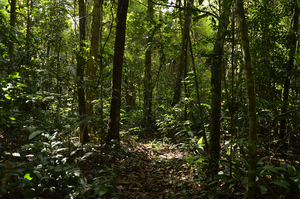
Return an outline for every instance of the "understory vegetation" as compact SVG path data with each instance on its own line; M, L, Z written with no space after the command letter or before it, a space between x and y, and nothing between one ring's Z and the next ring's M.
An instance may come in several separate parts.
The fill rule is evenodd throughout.
M299 69L300 55L298 51L298 27L299 15L298 0L198 0L167 1L161 0L95 0L91 1L51 0L11 0L7 2L0 0L0 198L24 198L28 199L49 198L104 198L175 198L215 198L300 199L300 160Z

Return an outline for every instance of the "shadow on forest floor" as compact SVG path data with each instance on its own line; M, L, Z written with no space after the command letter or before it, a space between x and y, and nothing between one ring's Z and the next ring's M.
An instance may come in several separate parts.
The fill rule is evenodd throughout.
M190 148L196 140L172 142L169 138L163 137L158 133L153 133L148 136L142 136L135 132L122 132L121 136L120 147L115 147L113 145L109 147L94 143L88 144L82 147L73 146L67 150L64 145L71 142L61 142L63 148L55 148L57 143L53 141L53 147L52 151L45 151L42 142L38 142L29 146L31 150L36 146L36 156L25 156L20 160L13 156L7 156L9 161L13 163L18 163L25 173L22 173L20 178L15 177L10 180L11 187L7 193L1 196L10 196L4 198L22 198L21 190L25 191L22 187L18 188L13 184L20 184L24 174L31 173L35 184L27 180L32 190L37 189L42 185L41 193L32 193L38 196L42 195L44 190L54 187L54 192L60 194L65 194L68 187L72 192L72 183L80 189L88 189L80 198L92 199L95 198L112 199L110 198L131 199L139 198L146 199L162 199L166 198L175 199L209 198L212 187L208 179L208 166L204 157L202 157ZM274 195L266 191L262 196L259 186L263 184L258 180L258 186L255 195L255 199L264 199L283 198L290 199L295 198L292 192L288 193L287 190L291 190L290 185L286 185L281 166L285 163L291 164L299 177L300 163L300 150L294 146L289 147L289 152L282 149L276 150L276 154L266 154L271 151L259 147L258 154L258 159L264 158L267 161L259 165L260 172L264 167L275 173L268 174L261 172L261 177L270 182L268 184ZM221 178L216 182L220 199L238 199L243 197L245 190L245 182L243 183L238 179L246 178L246 174L247 170L241 160L242 156L235 157L235 175L240 175L233 179L228 176L228 160L226 160L226 152L222 148L221 155L220 171L224 175L217 175ZM79 167L82 178L80 178L76 175L72 176L71 171ZM66 164L62 162L60 157L64 157L68 160ZM72 181L77 179L82 179L79 185ZM40 179L36 173L42 173L44 177ZM66 188L62 187L63 184L59 184L62 179L66 186ZM58 153L63 151L67 153L63 156ZM51 166L49 160L51 159L55 160ZM51 177L52 181L49 181L45 176ZM31 167L24 166L23 162ZM276 193L279 197L273 197ZM180 144L185 146L181 148ZM275 145L270 148L276 148ZM272 156L272 159L266 156ZM57 190L61 188L60 192Z
M115 180L118 194L116 198L141 198L145 199L176 198L207 198L210 191L208 186L204 186L204 182L206 178L205 166L200 163L197 165L190 165L186 159L189 155L189 151L180 151L177 145L162 139L158 136L154 135L150 138L140 138L136 135L127 133L122 135L121 148L103 152L102 162L97 153L89 157L86 161L81 163L80 167L84 175L87 179L93 170L97 170L96 165L99 165L99 169L105 165L111 168L116 175ZM244 190L240 190L236 189L232 191L231 198L240 198ZM228 196L220 196L220 198L228 198ZM85 163L90 161L90 164ZM225 183L223 186L227 186Z
M103 152L102 161L99 157L99 153L95 153L91 156L89 156L90 164L82 162L80 166L84 176L88 179L93 170L97 170L97 164L100 170L104 165L112 169L114 174L115 190L117 193L116 198L141 198L145 199L176 198L209 198L209 195L211 187L205 182L207 179L207 166L201 162L198 164L189 164L188 158L191 154L187 151L179 150L179 146L171 142L167 138L163 139L158 135L154 134L146 138L132 133L124 133L122 136L121 147L114 149L107 149ZM242 198L245 191L245 186L236 181L229 183L220 182L218 184L219 198ZM258 187L256 194L256 199L271 199L275 197L267 193L262 196ZM277 153L272 162L276 165L283 161L281 153ZM285 189L272 187L273 193L281 195ZM291 163L299 170L299 164L295 165L295 159ZM258 156L264 157L263 150ZM294 149L294 152L299 154L299 150ZM101 197L104 198L112 198L110 197Z

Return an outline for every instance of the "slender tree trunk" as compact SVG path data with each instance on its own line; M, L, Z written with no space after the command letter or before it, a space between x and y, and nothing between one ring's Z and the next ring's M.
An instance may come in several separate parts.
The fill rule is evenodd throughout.
M247 189L245 195L245 199L251 199L254 197L256 182L255 184L256 179L257 157L257 128L256 105L256 101L255 86L252 68L250 50L249 44L248 31L245 16L243 5L243 0L236 0L236 6L237 12L240 31L243 60L245 66L246 76L246 81L247 99L248 103L249 125L249 132L248 155L248 161L249 165Z
M26 36L26 51L25 64L28 65L30 61L30 57L31 55L30 51L31 37L31 32L30 34L31 26L31 22L32 6L32 0L27 0L27 19Z
M107 141L109 142L113 139L119 142L120 138L119 137L120 119L121 97L122 70L123 64L123 60L125 44L126 21L129 0L118 0L117 19L116 35L115 44L115 49L113 65L113 80L112 85L111 104L110 115L108 127L108 132Z
M86 117L86 104L85 100L84 81L84 69L86 65L86 62L83 56L84 52L84 48L85 46L84 41L86 37L85 27L86 25L86 17L85 4L84 0L79 0L79 18L80 44L80 48L79 53L77 56L77 69L76 73L77 79L77 88L78 102L80 121L80 129L79 136L81 144L83 144L89 141L88 131Z
M93 105L92 103L95 98L95 94L97 81L96 75L97 71L97 67L95 67L95 62L97 61L99 44L100 33L101 17L101 10L102 0L94 0L93 17L91 34L92 34L90 42L90 55L88 61L88 70L89 88L86 93L87 99L87 117L91 117L93 113Z
M61 104L61 99L60 95L62 94L61 91L62 90L61 85L61 81L59 76L61 72L60 71L60 54L61 42L61 38L59 38L57 42L56 49L57 53L56 62L56 68L57 66L56 74L57 90L57 94L59 94L58 97L58 103L60 107Z
M294 67L294 55L297 51L298 45L297 47L298 40L297 36L298 32L299 20L299 10L297 0L293 0L294 2L294 9L293 24L292 33L291 31L292 36L289 54L289 59L287 65L287 75L285 80L283 98L283 105L281 109L281 114L283 114L287 111L289 95L290 85L291 81L292 71ZM286 119L284 115L280 122L280 137L283 139L285 135L286 131Z
M187 69L187 60L188 40L188 35L190 27L191 19L191 11L189 10L192 6L193 4L193 0L184 0L184 8L185 6L184 13L184 27L182 33L181 48L179 65L176 74L176 80L174 90L174 94L173 99L172 106L175 106L180 100L182 92L182 82L184 78L184 73Z
M148 130L151 117L152 107L152 95L153 91L152 80L152 73L151 69L152 65L151 56L152 51L151 53L152 45L149 40L149 45L146 51L145 58L145 75L144 84L145 88L144 93L144 118L145 128ZM148 21L150 27L151 25L154 11L153 9L153 5L152 0L148 0Z
M10 3L11 8L10 17L10 23L11 29L15 28L16 18L16 0L11 0L11 5ZM9 54L11 58L12 61L13 59L14 53L14 36L10 36L9 53ZM10 31L13 32L14 32L14 30ZM11 64L13 64L13 60L12 62Z
M131 71L127 71L125 68L125 71L126 75L124 76L125 94L126 107L126 111L130 111L135 105L135 90L134 83L131 81L135 79L133 73Z
M234 87L235 71L234 62L235 44L235 14L236 13L232 12L231 25L232 30L232 35L231 54L231 68L232 72L231 77L231 105L230 116L231 120L230 123L231 139L233 139L233 138L235 134L235 130L234 111L234 106L235 102L234 93ZM232 177L232 160L231 155L229 160L230 162L230 177ZM230 147L230 155L232 152L232 144ZM234 140L230 140L232 141Z
M209 146L210 156L212 164L212 171L213 171L212 175L216 175L218 172L219 163L220 139L220 127L221 105L221 70L223 61L222 59L224 42L227 28L229 24L230 7L231 7L232 0L223 0L221 7L222 10L220 15L219 26L216 40L214 46L213 53L211 61L211 82L212 104L211 109L212 109L210 126L210 142Z

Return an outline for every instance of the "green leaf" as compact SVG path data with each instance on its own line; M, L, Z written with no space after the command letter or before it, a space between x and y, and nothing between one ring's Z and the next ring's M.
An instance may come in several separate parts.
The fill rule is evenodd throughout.
M12 72L9 76L9 78L17 78L19 76L19 72Z
M33 139L36 135L40 134L44 131L38 130L36 131L35 131L29 135L29 140Z
M288 167L288 171L291 176L296 176L297 175L297 171L296 171L295 167L289 164L286 166Z
M264 160L271 158L269 157L264 157L260 159L257 164L260 165L262 165Z
M40 179L43 177L41 173L42 172L35 170L37 171L33 171L34 174Z
M285 188L285 189L289 189L289 184L285 181L276 181L274 182L269 182L272 184L278 185Z
M277 171L274 167L272 164L272 166L270 165L265 165L263 168L267 170L272 172L277 173Z
M194 135L195 134L191 131L189 131L187 132L190 137L193 137Z
M9 100L11 100L11 96L7 95L5 95L5 98Z
M109 191L107 190L103 190L99 192L99 197L103 196L104 195Z
M17 83L18 86L23 87L27 87L27 85L19 83Z
M28 189L25 189L22 191L23 195L27 198L33 198L35 193L35 190L32 188Z
M85 154L85 155L80 159L83 160L87 157L93 154L93 152L89 152Z
M13 117L9 117L9 119L13 120L17 120Z
M34 178L30 177L30 173L26 173L24 176L24 178L28 179L30 181Z
M261 194L265 194L267 192L267 188L263 185L258 185L260 189Z
M202 145L203 139L203 137L201 137L198 142L197 145L199 145L197 146Z

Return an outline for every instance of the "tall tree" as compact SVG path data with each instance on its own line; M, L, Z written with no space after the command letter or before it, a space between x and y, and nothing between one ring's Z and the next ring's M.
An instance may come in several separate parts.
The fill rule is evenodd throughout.
M241 41L242 52L243 56L243 63L245 67L246 75L246 81L247 99L248 103L249 125L249 131L248 154L248 161L249 165L247 189L245 195L245 199L251 199L254 197L256 177L257 159L257 125L256 106L256 102L255 85L253 75L251 60L250 50L249 43L248 32L243 5L243 0L236 0L236 7L239 25Z
M27 19L26 36L26 51L25 64L29 64L30 60L31 60L30 57L31 55L30 51L30 47L32 39L31 30L31 18L33 6L33 1L31 0L27 0Z
M97 67L95 66L95 62L97 61L99 45L100 31L101 20L102 4L102 0L94 0L93 15L91 35L90 46L90 53L88 61L88 72L89 84L87 92L87 117L91 117L93 113L93 101L95 98L94 94L95 96L97 77L96 79Z
M151 57L152 51L152 41L148 41L148 45L149 45L146 50L145 57L145 69L144 88L145 86L144 95L144 116L145 128L148 129L149 127L149 123L151 118L152 106L152 95L153 91L152 80L152 73L151 69L152 65ZM148 0L148 22L150 27L151 25L151 24L153 20L153 13L154 13L152 0Z
M211 83L212 103L211 109L210 136L210 143L209 147L210 155L212 166L213 174L211 175L216 175L218 172L218 167L220 147L220 127L221 105L221 70L223 62L222 56L224 52L223 48L227 29L229 22L230 11L232 0L223 0L220 8L221 10L217 35L214 45L212 56L210 62L211 60Z
M16 20L16 0L11 0L10 7L11 5L10 18L10 25L11 29L15 28ZM12 60L13 60L14 48L14 36L10 36L9 52L9 56L10 55ZM11 31L11 32L15 32L13 31L15 30Z
M119 135L120 121L121 96L122 71L124 55L125 41L126 23L129 0L119 0L118 2L117 17L116 21L117 21L116 31L115 46L113 65L113 74L111 100L111 106L108 127L108 132L107 141L109 142L113 139L119 141L120 139Z
M293 24L292 28L291 33L288 38L291 38L290 44L289 55L289 59L286 65L287 65L287 70L286 68L287 73L285 79L283 97L283 104L281 110L281 114L285 114L287 111L289 96L290 85L291 83L292 72L294 68L294 55L297 51L298 39L297 34L298 36L299 16L299 10L297 0L293 0L294 7L293 8L294 12L293 20ZM286 130L286 119L284 115L280 122L280 138L284 138Z
M187 71L188 59L188 35L190 27L191 21L191 10L190 10L193 5L194 0L184 0L184 27L182 31L180 58L180 59L176 74L176 80L175 84L174 91L172 106L175 106L180 100L182 92L182 82L185 77L185 71Z
M88 130L86 122L86 104L85 99L84 82L84 69L86 65L86 62L84 56L83 57L85 44L84 43L86 36L86 16L85 1L83 0L79 0L79 26L80 36L79 43L80 41L79 48L79 54L77 54L77 69L76 73L77 83L77 88L78 102L80 121L80 130L79 134L80 142L83 144L89 141Z

